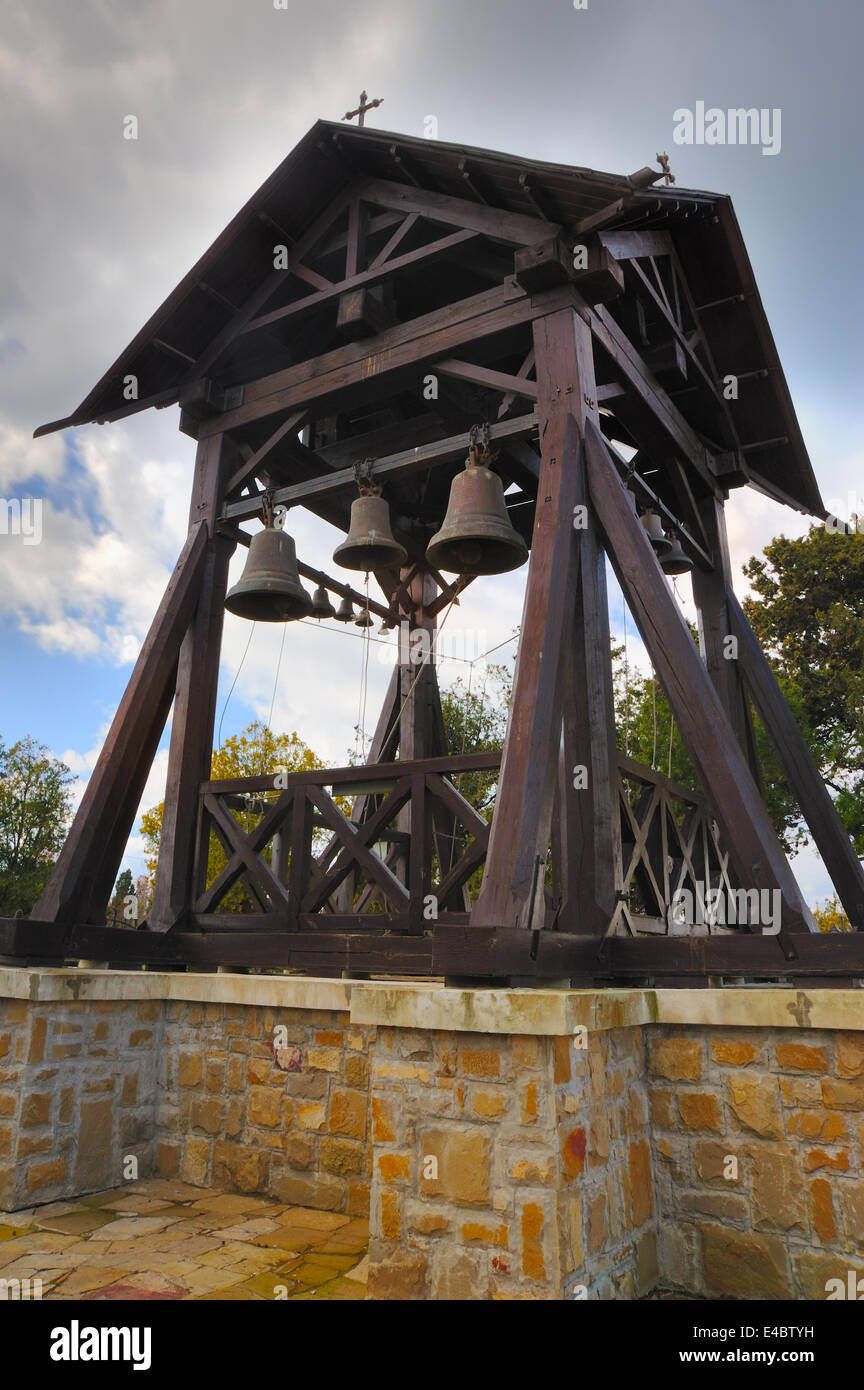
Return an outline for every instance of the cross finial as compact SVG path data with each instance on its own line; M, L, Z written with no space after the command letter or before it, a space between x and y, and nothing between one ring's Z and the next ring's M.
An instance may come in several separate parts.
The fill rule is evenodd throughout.
M360 104L355 110L347 112L342 120L350 120L357 116L358 118L358 126L364 126L366 111L380 106L383 102L383 98L377 98L367 103L367 93L365 90L360 93Z
M667 153L659 154L658 152L656 159L662 170L665 185L668 186L675 183L675 178L669 168L669 157Z

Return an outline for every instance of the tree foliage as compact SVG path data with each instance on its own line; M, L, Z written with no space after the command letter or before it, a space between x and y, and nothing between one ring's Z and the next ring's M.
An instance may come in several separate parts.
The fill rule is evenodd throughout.
M859 855L864 854L864 535L833 532L815 524L801 539L775 538L765 549L763 558L753 557L744 568L755 594L744 603L745 611L774 668L780 684ZM799 840L807 834L797 813L792 821Z
M67 766L52 756L49 749L26 736L7 748L0 739L0 915L13 916L18 910L28 915L46 886L54 860L62 845L72 804L72 794L68 785L74 778Z

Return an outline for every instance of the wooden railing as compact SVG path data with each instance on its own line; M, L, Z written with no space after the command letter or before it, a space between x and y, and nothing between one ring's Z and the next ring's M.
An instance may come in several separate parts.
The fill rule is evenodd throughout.
M458 924L468 922L465 886L486 858L490 826L450 780L461 773L493 771L500 765L500 752L485 753L208 782L201 786L201 861L198 865L194 924L207 928L254 926L255 930L395 929L419 934L436 919ZM203 856L212 830L225 851L226 864L209 884ZM219 911L227 894L242 880L253 911ZM246 809L247 828L231 812ZM354 800L351 816L342 808L348 798Z
M435 923L457 926L469 923L470 903L467 886L485 863L491 825L458 790L453 780L466 773L494 773L500 765L500 751L477 754L223 780L203 783L200 796L200 846L193 924L211 930L249 928L258 931L395 931L419 935ZM618 934L669 933L671 905L682 888L698 896L706 888L735 890L728 859L703 796L645 766L621 755L618 784L623 856L620 902L609 928ZM209 881L203 857L212 831L223 848L226 863ZM243 902L226 911L225 900L240 883Z

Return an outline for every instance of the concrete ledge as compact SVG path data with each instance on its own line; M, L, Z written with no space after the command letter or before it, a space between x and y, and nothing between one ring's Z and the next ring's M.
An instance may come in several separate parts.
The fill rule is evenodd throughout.
M545 1036L571 1035L578 1024L593 1032L649 1024L700 1024L727 1027L835 1028L864 1031L864 990L819 988L637 989L564 990L520 988L452 989L435 982L377 982L269 976L138 971L2 967L0 971L0 997L36 1002L173 1000L290 1009L348 1011L352 1023L438 1031Z

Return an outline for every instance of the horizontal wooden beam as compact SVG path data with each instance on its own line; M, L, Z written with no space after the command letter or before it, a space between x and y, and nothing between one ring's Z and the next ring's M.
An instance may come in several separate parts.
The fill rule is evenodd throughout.
M468 433L449 437L377 460L374 465L374 478L377 483L383 483L466 457L469 441ZM354 467L337 470L324 476L273 490L272 497L274 504L305 505L357 486ZM491 425L490 438L501 443L528 438L537 428L537 414L533 413ZM223 521L249 519L259 514L261 507L260 498L243 498L224 506L222 516Z
M288 788L305 784L321 786L367 782L374 779L385 781L418 773L440 774L446 777L463 772L494 770L500 765L501 753L497 749L485 752L423 759L365 764L331 769L312 769L286 775L279 783L285 782ZM270 775L235 779L212 780L202 784L201 791L205 793L261 792L274 789L274 777Z
M795 959L786 959L775 937L744 933L698 937L638 936L598 938L549 931L529 932L465 926L464 914L443 913L433 931L420 937L406 934L407 913L368 914L365 919L328 914L300 915L298 932L286 930L287 913L190 915L189 926L167 934L81 924L69 929L41 920L0 918L0 959L20 964L88 958L174 969L183 965L232 965L256 969L287 967L313 972L316 967L429 975L464 975L498 980L513 975L536 979L576 977L580 982L647 983L655 977L683 987L723 977L821 981L826 987L864 977L864 933L824 933L795 937Z
M200 436L241 427L279 412L326 401L351 388L361 387L373 380L377 382L452 355L456 348L511 330L569 301L570 289L566 286L531 299L513 281L366 338L246 384L242 405L201 426Z
M467 381L477 385L508 393L512 396L521 396L536 400L538 391L537 383L524 377L505 373L453 358L435 363L435 369L438 374Z
M556 234L560 229L559 225L534 217L485 206L463 199L384 180L367 179L358 185L359 196L365 201L377 206L421 215L430 219L483 233L498 242L515 245L528 245Z

